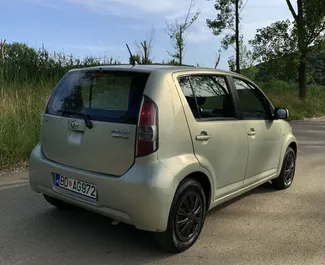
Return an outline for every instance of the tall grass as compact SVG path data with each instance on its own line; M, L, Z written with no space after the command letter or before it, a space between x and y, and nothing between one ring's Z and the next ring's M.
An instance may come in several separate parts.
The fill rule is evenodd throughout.
M284 107L288 109L290 114L289 120L297 120L307 118L313 118L323 116L325 116L325 88L320 86L314 85L308 86L308 98L304 101L300 100L299 97L298 88L296 84L291 84L281 81L277 81L275 80L265 83L258 84L261 88L270 99L275 107Z
M19 87L8 85L4 88L3 83L1 87L0 106L0 168L3 167L18 163L27 159L28 155L39 139L40 123L41 119L40 118L45 105L46 100L51 91L52 85L31 86L29 85Z

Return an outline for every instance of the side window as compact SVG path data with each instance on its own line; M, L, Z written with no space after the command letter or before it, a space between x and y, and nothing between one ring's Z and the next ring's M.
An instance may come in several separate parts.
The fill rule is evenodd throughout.
M199 106L200 118L205 119L217 118L221 119L228 118L235 118L234 110L231 98L226 82L225 78L221 76L203 75L194 75L190 76L190 80L196 99L198 106Z
M267 100L261 93L248 83L242 80L234 78L234 82L239 98L239 107L243 114L244 119L257 120L265 120L271 118L271 109Z
M189 79L189 77L185 76L187 77L180 77L178 80L180 86L187 100L189 106L195 118L199 118L198 109L196 104L196 100L194 96L193 92Z

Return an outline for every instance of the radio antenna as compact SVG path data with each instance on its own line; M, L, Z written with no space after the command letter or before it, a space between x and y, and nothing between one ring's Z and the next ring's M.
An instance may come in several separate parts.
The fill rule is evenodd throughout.
M126 45L128 50L131 58L132 60L132 62L133 68L136 64L136 62L134 57L127 43Z

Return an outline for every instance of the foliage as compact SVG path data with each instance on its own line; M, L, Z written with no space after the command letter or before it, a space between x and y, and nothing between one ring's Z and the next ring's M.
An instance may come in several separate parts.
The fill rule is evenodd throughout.
M274 22L270 26L260 29L258 29L255 38L249 42L253 49L253 59L262 64L257 65L258 73L256 78L261 81L265 81L271 78L279 79L288 82L297 82L299 77L299 55L297 37L294 30L295 24L289 21L290 20ZM325 79L323 74L325 70L325 42L319 39L317 44L308 47L308 53L306 57L307 66L306 71L306 80L307 84L314 83L322 85L325 85Z
M235 5L236 1L240 2L239 3L239 8L241 8L243 3L242 0L221 0L217 0L214 7L218 12L215 20L209 19L206 20L208 26L212 31L214 35L219 36L223 33L226 32L224 37L221 42L221 45L224 50L226 50L235 43L236 38L235 29Z
M271 61L269 60L277 59L291 53L294 53L297 49L296 37L293 31L293 26L289 19L284 21L278 21L262 29L258 29L254 39L249 41L249 43L253 48L253 53L254 59L260 62Z
M185 19L183 22L179 22L176 18L174 21L170 22L166 22L166 34L169 36L174 52L168 52L171 57L176 60L177 60L179 65L183 65L184 50L185 52L186 42L186 35L187 31L193 24L198 18L201 12L200 9L196 11L192 17L191 14L194 7L194 0L191 0L190 5Z
M72 55L67 55L56 53L51 53L43 47L38 50L27 46L26 44L15 42L13 43L6 43L1 47L0 68L0 82L14 83L25 83L36 84L50 82L59 80L66 72L72 68L76 68L90 66L94 66L104 64L119 64L118 60L111 58L107 58L99 59L91 57L86 57L82 60L74 58Z
M242 0L216 0L215 8L218 12L214 20L210 19L206 20L208 26L212 31L214 35L219 36L223 33L225 35L221 42L221 46L224 50L228 50L231 45L236 51L236 60L233 56L229 59L231 64L231 70L235 65L237 72L240 72L240 42L242 38L239 32L240 14L244 7Z
M292 5L290 0L286 0L286 1L294 19L295 24L296 28L295 29L298 41L299 41L300 37L303 37L301 41L304 48L308 48L312 45L316 44L320 41L324 40L325 22L325 2L322 0L297 0L297 6L298 12L295 11ZM298 32L300 31L300 27L302 28L302 32ZM303 36L299 35L303 34Z
M167 61L163 60L161 64L164 65L175 65L175 66L179 65L179 62L174 59L172 59Z
M56 83L47 82L42 84L34 85L23 84L17 85L6 83L0 84L0 157L0 168L7 166L14 165L20 162L27 160L30 153L35 145L39 140L39 135L41 123L41 113L43 112L46 100Z
M299 94L298 88L296 84L288 83L283 81L274 80L264 83L258 83L258 84L270 99L274 106L279 107L284 107L288 109L290 114L290 120L297 120L307 118L313 118L323 116L325 115L325 87L313 85L308 85L309 94L309 98L304 101L299 100L298 94Z
M240 44L239 48L240 56L240 69L245 69L250 67L254 65L255 61L255 59L251 50L248 49L243 40L243 36L241 36L239 44ZM229 69L232 71L236 71L236 62L234 56L231 56L228 61Z
M140 55L138 54L132 56L134 57L132 58L131 54L129 58L129 63L132 64L133 64L133 58L137 64L143 64L142 61L142 59Z
M264 73L275 78L290 82L296 81L298 77L297 73L298 69L297 46L296 37L293 30L293 24L288 20L283 21L278 21L262 29L257 29L257 33L254 39L249 41L249 43L253 49L253 59L259 62L266 62L259 66L260 74L264 74Z
M147 39L140 43L136 42L135 43L137 54L140 58L139 60L135 60L140 64L146 64L144 65L152 64L152 60L151 58L153 47L153 42L155 34L155 29L156 28L152 27L151 31Z
M311 53L318 53L324 49L325 31L325 1L321 0L298 0L296 11L290 0L286 0L288 6L293 16L293 22L288 20L284 21L278 21L263 29L258 29L255 38L250 43L253 47L254 56L261 62L265 62L263 71L272 73L273 76L288 81L299 81L299 97L304 100L307 95L307 83L312 81L313 72L308 72L308 61ZM315 48L321 48L318 50Z

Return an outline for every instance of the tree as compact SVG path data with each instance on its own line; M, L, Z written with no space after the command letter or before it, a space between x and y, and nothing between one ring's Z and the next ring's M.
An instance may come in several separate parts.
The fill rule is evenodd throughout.
M255 79L255 76L257 72L257 70L254 64L256 62L253 55L253 52L247 48L247 47L244 43L243 36L241 36L239 42L239 51L240 57L239 55L240 60L239 61L241 72L244 75L253 80ZM229 70L235 72L237 67L236 64L236 60L235 56L231 56L228 60Z
M297 12L294 8L290 0L286 0L289 9L294 19L295 24L295 28L297 39L297 43L299 55L299 97L302 99L306 99L307 95L307 60L308 50L310 46L324 39L325 23L325 0L297 0Z
M262 29L258 29L254 39L249 41L249 43L253 49L253 59L262 64L259 67L261 75L269 76L289 82L296 81L298 77L297 72L298 68L297 59L297 43L294 28L294 24L288 20L284 21L278 21Z
M138 64L142 64L142 59L140 55L138 54L134 55L133 54L133 58L130 56L129 59L129 63L132 64L133 64L133 59L134 57L135 62Z
M153 42L155 33L155 29L153 26L152 28L149 35L145 41L138 43L139 42L135 42L136 50L136 52L140 57L141 58L139 63L147 65L150 64L152 64L151 53L152 55L153 46Z
M307 95L308 70L307 65L307 60L308 56L311 52L315 52L315 48L319 49L324 46L320 44L325 40L325 0L297 0L297 12L290 0L286 0L287 4L294 19L292 23L289 20L276 22L266 28L258 30L254 40L250 42L254 49L254 55L261 61L267 62L268 68L272 68L277 71L279 75L286 73L290 75L290 79L297 78L299 83L299 95L300 99L306 99Z
M179 66L183 64L184 51L186 46L186 35L187 31L193 24L198 18L201 12L200 9L196 11L192 17L191 14L194 8L194 0L191 0L189 8L186 16L184 22L179 22L176 18L174 21L170 22L166 22L167 27L166 29L166 33L169 37L174 50L174 53L168 52L171 57L177 60L178 60Z
M255 60L254 60L252 51L250 51L244 43L243 37L241 34L239 41L239 68L241 69L245 69L252 66L254 64ZM237 58L236 58L233 56L231 56L228 61L229 69L234 72L236 71L237 67Z
M240 14L248 1L243 5L243 0L216 0L215 8L218 12L215 20L207 19L206 21L208 26L212 31L214 35L219 36L226 31L225 36L221 42L221 45L224 50L228 50L230 46L234 47L236 54L236 71L240 74Z

